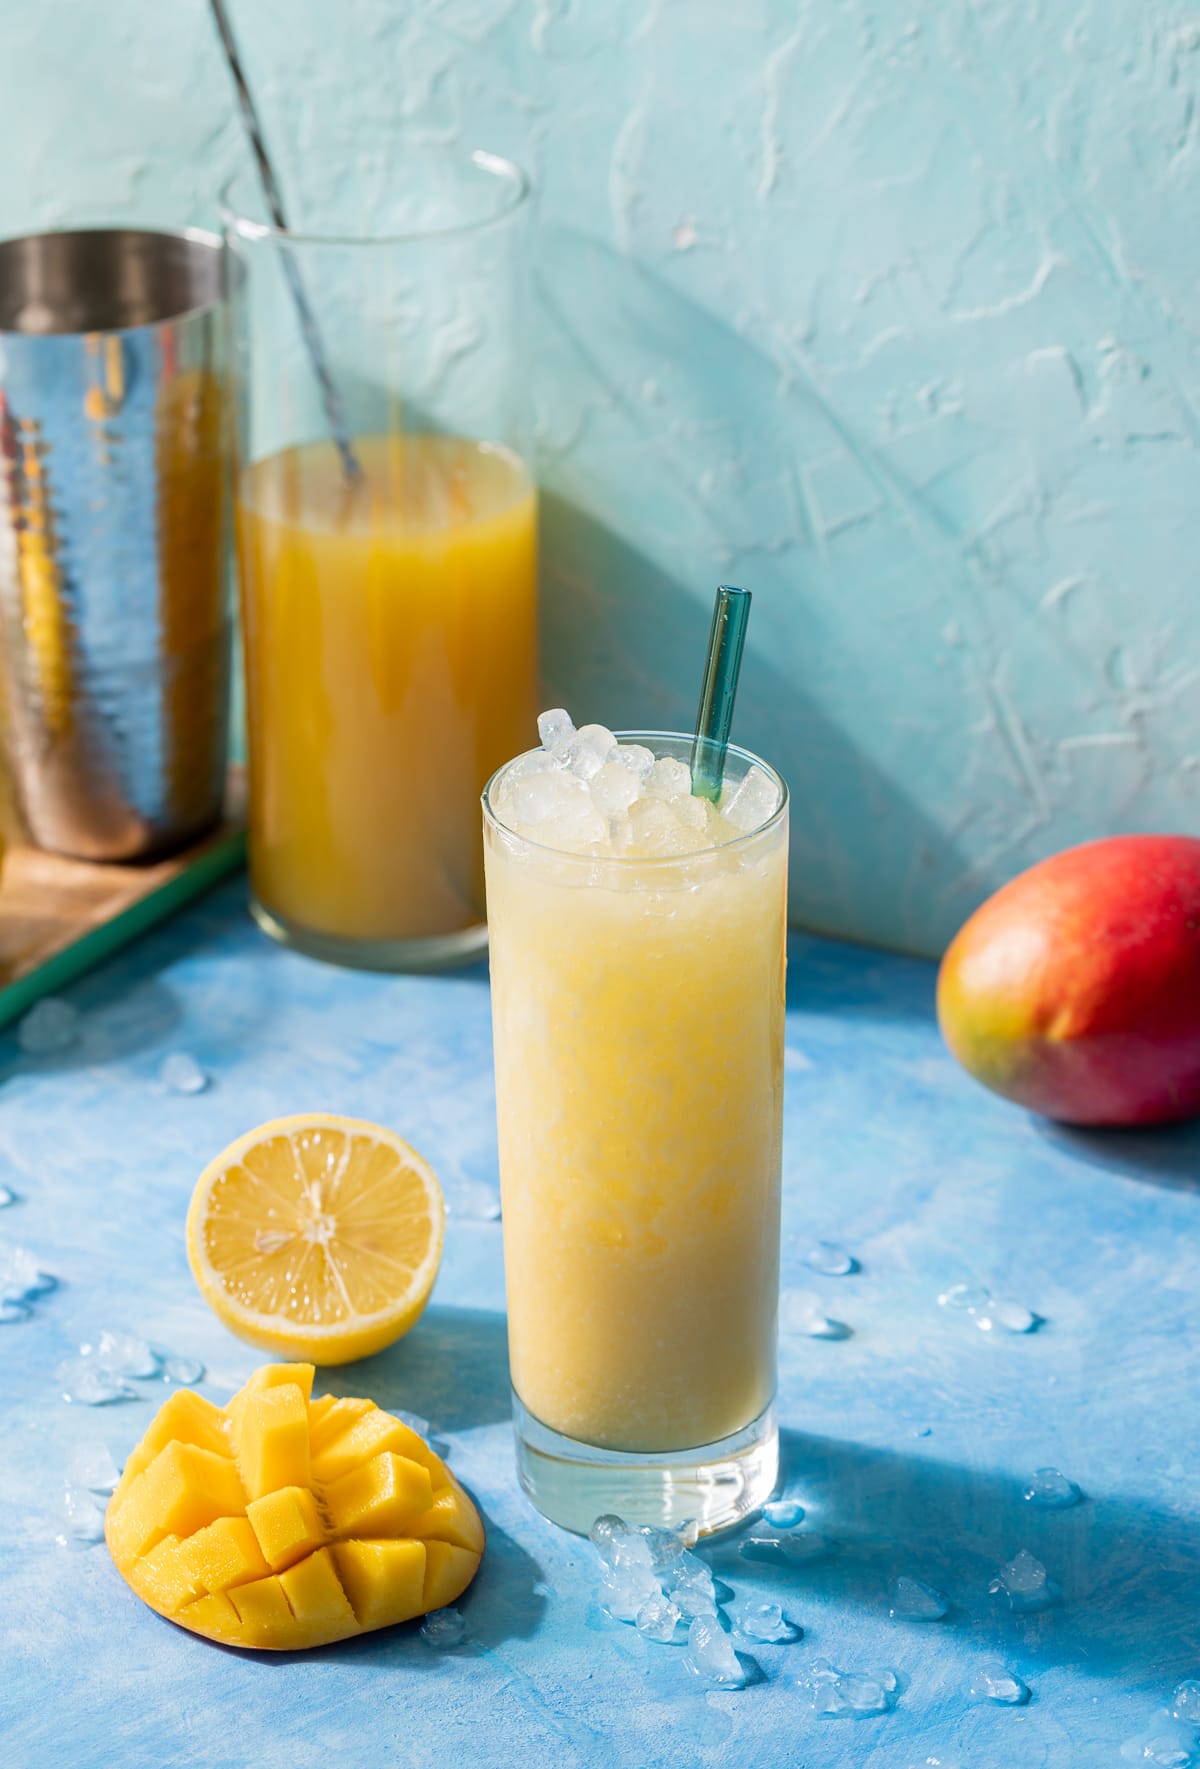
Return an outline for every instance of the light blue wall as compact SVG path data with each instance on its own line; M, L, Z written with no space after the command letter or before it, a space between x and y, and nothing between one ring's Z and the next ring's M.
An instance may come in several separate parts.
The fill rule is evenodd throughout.
M640 724L691 717L711 588L719 577L751 585L757 598L738 734L782 764L795 791L794 909L810 925L933 952L988 889L1059 845L1122 828L1200 828L1200 462L1200 118L1200 13L1162 0L505 0L233 0L234 18L274 136L292 153L338 151L364 123L491 146L525 160L540 184L537 415L545 489L549 687L582 717ZM211 220L213 190L243 154L202 0L123 0L109 7L42 0L0 21L0 232L94 218Z

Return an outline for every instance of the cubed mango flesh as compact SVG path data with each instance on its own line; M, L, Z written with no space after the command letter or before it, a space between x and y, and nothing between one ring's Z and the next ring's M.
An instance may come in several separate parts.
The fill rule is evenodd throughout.
M312 1366L268 1364L222 1409L183 1389L170 1395L132 1456L109 1505L105 1532L118 1571L149 1606L188 1629L227 1644L278 1651L315 1646L404 1621L456 1601L476 1574L485 1542L482 1524L470 1498L418 1435L367 1400L327 1397L311 1400Z

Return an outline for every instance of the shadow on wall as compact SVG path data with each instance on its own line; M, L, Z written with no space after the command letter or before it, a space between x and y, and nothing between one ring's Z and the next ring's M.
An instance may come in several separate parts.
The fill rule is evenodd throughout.
M793 922L814 931L935 955L941 948L925 923L923 891L964 869L954 848L902 789L856 748L852 740L771 657L768 646L752 638L742 678L734 737L778 765L791 791L790 911ZM710 587L685 585L587 511L553 492L544 492L542 508L544 673L551 702L568 705L577 721L599 720L615 728L692 729L708 628ZM898 857L895 867L880 876L867 857L880 842Z
M983 894L953 842L920 806L942 802L939 770L963 765L936 731L921 732L922 681L901 658L912 620L897 589L901 576L920 582L923 566L900 509L875 512L860 581L843 559L834 574L825 545L838 498L851 528L855 497L876 497L866 461L819 398L782 381L778 365L655 277L591 239L548 228L538 256L538 468L543 491L543 640L547 691L577 716L619 726L689 728L694 715L713 588L720 579L746 584L756 596L734 735L781 767L793 794L791 902L792 920L816 930L935 955ZM844 483L826 479L824 515L806 491L809 461L845 463ZM915 793L897 783L918 750L925 755Z

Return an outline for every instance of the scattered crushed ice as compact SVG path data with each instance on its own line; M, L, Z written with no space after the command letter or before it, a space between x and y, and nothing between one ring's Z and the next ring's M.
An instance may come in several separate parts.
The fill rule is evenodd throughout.
M735 1618L739 1632L748 1638L765 1643L789 1643L799 1639L801 1630L790 1623L784 1614L781 1605L772 1601L748 1600L739 1606Z
M107 1446L94 1443L77 1446L72 1452L68 1466L68 1486L96 1494L110 1494L115 1488L120 1477L118 1468Z
M889 1712L895 1705L898 1688L896 1675L888 1670L873 1672L839 1670L827 1662L817 1661L797 1678L797 1686L806 1697L812 1712L825 1716L861 1717Z
M88 1345L80 1346L83 1356L94 1355L100 1365L117 1375L138 1378L156 1376L160 1373L161 1360L149 1343L138 1335L120 1331L102 1330L95 1350Z
M530 839L571 852L649 858L680 857L738 839L767 820L777 808L778 788L764 770L753 766L741 781L730 781L718 806L692 795L689 767L679 757L656 757L646 746L620 743L609 728L591 723L576 730L564 708L544 712L537 721L543 749L517 758L499 776L491 792L492 807L502 823Z
M0 1208L5 1208L10 1206L18 1201L18 1195L9 1187L5 1184L0 1184Z
M1120 1755L1126 1761L1154 1765L1158 1769L1195 1769L1200 1759L1200 1750L1194 1728L1174 1721L1164 1711L1154 1717L1154 1729L1128 1739L1120 1746Z
M804 1256L804 1263L814 1271L826 1276L842 1276L852 1274L857 1268L857 1262L849 1252L838 1244L826 1241L817 1241Z
M609 1513L596 1519L589 1534L600 1561L599 1602L612 1619L634 1623L645 1639L664 1644L687 1642L687 1664L695 1674L724 1688L741 1688L748 1680L747 1667L738 1661L721 1614L722 1606L735 1594L715 1577L707 1561L690 1549L698 1533L694 1522L675 1530L629 1524ZM738 1606L736 1621L739 1634L747 1639L782 1644L799 1639L803 1631L788 1620L777 1602L748 1600ZM771 1558L779 1564L811 1557L809 1544L818 1538L789 1536L771 1540Z
M1035 1471L1024 1490L1023 1496L1025 1500L1039 1507L1051 1509L1067 1508L1079 1502L1082 1496L1080 1487L1059 1470L1052 1467L1042 1467Z
M671 1643L675 1641L682 1612L673 1599L657 1588L642 1604L636 1615L636 1625L638 1632L648 1639L661 1643Z
M158 1071L158 1084L163 1091L178 1095L194 1095L203 1092L209 1086L210 1078L195 1058L185 1052L172 1052L163 1059Z
M692 1620L688 1633L686 1663L697 1676L726 1688L739 1688L745 1685L747 1676L727 1634L715 1615L698 1615Z
M823 1558L834 1551L834 1544L827 1538L813 1531L796 1530L784 1535L770 1536L753 1535L743 1540L738 1549L739 1556L745 1560L776 1565L794 1565Z
M0 1324L7 1324L28 1319L38 1298L56 1287L56 1279L42 1270L35 1255L26 1248L5 1240L0 1240Z
M1185 1679L1178 1684L1173 1693L1171 1704L1171 1715L1175 1720L1200 1726L1200 1679Z
M1030 1690L1023 1680L999 1661L993 1660L980 1665L972 1675L967 1691L972 1699L990 1701L997 1704L1015 1706L1024 1705L1030 1699Z
M889 1591L889 1615L895 1621L932 1622L944 1618L950 1606L945 1595L924 1581L902 1574L892 1581Z
M649 1564L620 1564L605 1567L601 1576L599 1592L601 1605L614 1620L634 1622L643 1605L652 1597L662 1593L659 1581Z
M639 1528L630 1525L614 1514L604 1514L595 1520L588 1535L604 1566L612 1568L622 1565L641 1565L648 1568L652 1566L653 1557L649 1541Z
M806 1291L789 1289L780 1294L779 1323L781 1332L842 1341L852 1335L852 1329L846 1324L826 1316L817 1297Z
M435 1650L448 1650L463 1644L466 1638L466 1625L461 1615L455 1607L447 1607L428 1612L420 1629L420 1637L427 1646Z
M938 1295L938 1305L944 1308L973 1314L987 1305L990 1300L990 1292L986 1287L962 1283L956 1283Z
M1047 1608L1056 1601L1059 1595L1058 1588L1048 1579L1045 1565L1023 1547L1010 1561L1002 1566L987 1588L992 1594L1006 1594L1013 1611L1031 1612Z
M79 1035L79 1015L77 1009L67 1001L53 997L45 997L34 1005L18 1024L17 1038L20 1049L28 1055L44 1055L55 1054L67 1049L75 1043Z
M1014 1334L1026 1334L1036 1329L1040 1318L1023 1304L1003 1299L993 1298L983 1311L976 1311L975 1324L981 1330L987 1332L997 1327Z
M136 1398L137 1390L119 1374L109 1369L94 1356L82 1356L66 1360L58 1365L55 1373L63 1399L69 1403L98 1406Z
M765 1522L776 1528L790 1529L801 1521L805 1514L803 1505L794 1499L783 1498L767 1502L762 1509L762 1515Z
M981 1331L990 1332L997 1328L1015 1334L1026 1334L1035 1330L1041 1323L1041 1318L1022 1303L994 1297L986 1286L958 1282L941 1293L937 1299L940 1306L949 1310L967 1313Z
M152 1345L140 1336L126 1331L104 1329L95 1344L82 1343L79 1356L61 1362L56 1371L63 1398L70 1403L98 1406L139 1397L131 1381L161 1380L183 1386L202 1381L206 1368L200 1360L176 1354L165 1347Z
M447 1196L447 1206L451 1214L464 1220L485 1221L498 1221L501 1216L501 1201L499 1190L483 1181L464 1180L456 1184Z
M104 1534L104 1509L88 1489L68 1486L63 1495L62 1510L65 1532L56 1538L61 1545L89 1545L102 1541Z
M167 1354L162 1357L162 1374L165 1381L182 1386L188 1386L202 1381L206 1373L205 1366L200 1360L190 1357Z

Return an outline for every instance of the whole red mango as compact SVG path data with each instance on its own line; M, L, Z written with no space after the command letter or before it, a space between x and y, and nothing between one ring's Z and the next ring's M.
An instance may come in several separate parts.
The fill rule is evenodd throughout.
M1040 1114L1074 1124L1135 1126L1177 1120L1200 1113L1200 839L1134 834L1078 845L1034 866L995 893L964 925L945 954L939 971L937 1001L942 1034L955 1057L982 1084Z

